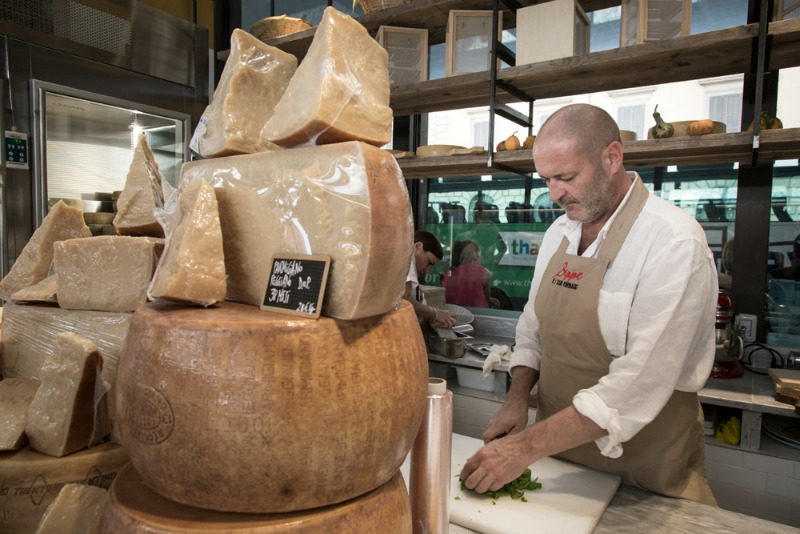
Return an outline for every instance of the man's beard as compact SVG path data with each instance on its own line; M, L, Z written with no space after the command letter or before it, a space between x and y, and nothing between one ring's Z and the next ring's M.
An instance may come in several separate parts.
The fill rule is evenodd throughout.
M610 210L613 206L616 196L611 177L604 175L601 166L597 165L594 170L592 180L592 184L587 190L587 194L582 201L578 201L575 197L567 196L561 198L557 202L566 212L569 219L583 223L588 223L593 222L599 219ZM571 203L579 203L582 209L582 213L578 214L569 212L565 206Z

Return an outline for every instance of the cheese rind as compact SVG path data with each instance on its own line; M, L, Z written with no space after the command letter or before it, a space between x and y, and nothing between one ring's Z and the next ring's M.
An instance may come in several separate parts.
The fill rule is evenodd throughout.
M2 475L3 489L0 494L0 531L4 534L29 534L35 530L40 519L50 504L54 501L63 485L69 483L87 484L107 488L111 485L120 469L130 461L123 446L112 443L104 443L94 447L60 458L45 455L27 447L16 451L0 453L0 471Z
M37 380L21 378L7 378L0 381L0 451L18 450L28 442L25 432L27 424L29 406L41 383Z
M306 55L275 108L274 113L261 130L261 137L285 147L328 144L353 140L361 141L377 146L383 146L391 140L392 112L389 106L390 90L388 68L388 52L374 40L360 23L332 7L327 7Z
M155 209L163 208L164 202L164 181L154 156L147 142L146 136L142 133L138 140L130 166L125 185L117 201L117 213L113 221L113 225L118 235L138 235L158 237L164 237L163 229L154 214Z
M34 534L93 534L99 531L99 522L108 500L108 491L100 487L83 484L70 483L63 486L57 497L48 507L41 519Z
M195 161L184 164L181 171L180 188L201 178L215 187L221 222L229 299L259 305L263 302L273 255L283 253L329 255L332 260L322 308L323 315L344 319L362 318L387 312L400 302L410 262L413 228L406 184L395 159L385 151L363 143L350 142L330 145Z
M26 430L31 446L42 453L60 457L93 445L111 432L107 403L107 392L110 386L102 380L102 359L94 343L73 333L62 333L57 336L57 343L54 355L46 360L39 372L41 384L30 405Z
M210 104L206 109L194 137L197 143L197 151L206 158L279 149L280 147L260 137L260 131L271 115L297 68L297 57L265 44L250 34L238 28L233 30L229 55Z
M165 251L162 255L148 291L149 298L192 303L208 306L225 299L226 291L226 278L222 234L216 197L214 190L204 179L186 185L185 190L180 191L177 212L173 216L178 221L174 229L165 224L167 232Z
M364 533L407 534L412 531L412 520L407 491L400 472L396 473L387 483L372 491L342 504L296 513L262 514L239 514L218 512L186 506L163 498L147 486L132 466L128 465L121 471L109 493L109 502L101 522L101 530L108 534L123 534L143 532L150 534L170 534L185 533L208 534L305 534L328 533ZM314 474L308 474L308 485L314 485Z
M164 240L159 238L120 236L98 236L61 242L54 244L54 267L56 279L58 304L65 309L107 311L133 311L140 305L147 302L147 291L164 245Z
M137 309L120 358L117 379L117 411L122 437L135 468L147 485L169 500L201 508L228 512L271 513L313 509L355 498L385 483L396 473L411 448L423 415L427 389L427 353L416 316L408 302L388 314L359 320L301 319L227 301L208 309L147 304Z
M84 222L81 210L68 206L62 201L58 201L50 210L25 246L8 273L0 282L0 298L8 302L13 294L21 289L32 286L47 277L53 259L53 243L68 239L91 236L91 232Z

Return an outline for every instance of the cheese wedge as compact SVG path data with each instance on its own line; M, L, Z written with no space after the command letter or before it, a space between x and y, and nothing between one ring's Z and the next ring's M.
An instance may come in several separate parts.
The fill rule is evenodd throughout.
M62 333L57 336L55 354L46 360L39 373L41 384L30 405L26 430L31 446L44 454L60 457L93 445L111 432L107 406L107 393L109 386L102 378L102 359L94 343L73 333Z
M179 220L175 229L167 234L166 246L149 289L149 296L154 300L159 299L192 303L208 306L225 299L226 289L226 275L224 259L222 234L216 197L214 190L204 179L189 184L179 195L178 215Z
M388 68L388 54L357 21L331 7L327 7L306 55L261 133L261 137L285 147L326 144L352 140L358 140L382 147L390 141L393 115L389 105L390 90Z
M27 425L28 411L30 405L41 383L37 380L20 378L8 378L0 381L0 451L18 450L28 442L25 430Z
M113 225L118 235L139 235L159 237L164 237L163 229L153 213L156 208L163 208L164 203L163 178L144 134L142 134L137 143L123 190L117 201L117 213L113 221Z
M329 145L194 161L182 165L180 187L202 179L213 184L216 191L222 229L228 298L256 305L263 303L273 255L283 253L329 255L332 260L322 308L323 315L343 319L354 319L385 313L398 303L402 295L410 261L413 233L407 188L395 159L385 151L363 143L351 142Z
M53 259L53 243L59 241L75 238L91 236L91 232L84 222L82 211L67 205L62 201L58 201L50 210L40 225L35 231L6 276L0 282L0 297L4 300L10 300L12 295L19 290L34 285L47 277Z
M55 275L50 275L36 284L26 288L21 289L11 295L11 301L16 302L43 303L57 303L57 292L56 279Z
M54 244L54 265L58 303L63 309L107 311L133 311L140 305L147 302L147 289L152 279L160 255L163 250L164 240L159 238L121 236L99 236L61 242Z
M266 45L252 35L240 29L234 29L231 38L230 52L210 105L206 109L195 131L192 148L206 158L279 149L280 147L260 137L260 131L272 114L275 106L283 94L297 68L297 58L277 48Z
M98 532L100 519L108 501L108 491L100 487L83 484L70 483L63 486L55 499L46 510L40 521L34 534L93 534Z

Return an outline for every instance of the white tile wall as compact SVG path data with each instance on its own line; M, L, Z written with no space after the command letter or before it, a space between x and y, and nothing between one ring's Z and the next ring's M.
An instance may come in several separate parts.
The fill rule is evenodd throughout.
M772 456L757 452L752 452L708 442L705 447L707 476L712 490L722 508L757 517L794 526L800 528L800 461ZM489 420L501 406L500 402L456 393L454 397L454 432L479 439L488 426ZM535 420L535 409L529 409L529 423Z

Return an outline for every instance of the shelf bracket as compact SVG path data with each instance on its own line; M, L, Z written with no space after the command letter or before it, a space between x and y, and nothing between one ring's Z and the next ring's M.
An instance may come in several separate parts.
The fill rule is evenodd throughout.
M532 173L522 173L507 166L495 162L495 145L494 132L496 114L526 128L528 136L532 133L533 121L533 98L507 81L498 79L499 59L512 67L516 65L516 56L514 52L500 41L502 36L498 34L498 26L501 14L500 2L515 13L523 6L516 0L493 0L493 16L490 67L490 87L488 149L487 167L496 169L528 177L532 176ZM497 94L498 87L520 101L528 103L528 116L498 101Z

